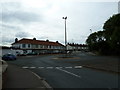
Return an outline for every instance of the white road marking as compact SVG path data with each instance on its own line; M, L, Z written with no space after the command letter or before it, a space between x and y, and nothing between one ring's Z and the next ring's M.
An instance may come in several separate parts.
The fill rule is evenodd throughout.
M24 66L21 68L29 68L33 69L36 68L43 69L43 68L47 69L51 69L56 68L56 69L63 68L70 69L74 68L77 69L81 69L82 67L83 66L79 66L69 67L71 66L67 67L30 67Z
M53 67L45 67L48 69L53 69Z
M62 67L54 67L58 69L60 68L64 68Z
M35 67L28 67L32 69L35 68L37 67Z
M73 68L82 68L82 66L76 66Z
M37 68L43 69L45 67L39 67Z
M21 68L30 68L25 66L23 67Z
M58 68L57 69L67 73L76 77L81 78L81 76L77 75L66 70L65 70Z
M66 67L64 68L69 68L69 69L73 67Z

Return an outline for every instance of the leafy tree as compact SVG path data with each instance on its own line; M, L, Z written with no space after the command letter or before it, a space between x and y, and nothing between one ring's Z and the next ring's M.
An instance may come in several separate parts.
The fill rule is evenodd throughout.
M117 15L114 15L107 20L104 24L103 29L105 30L101 31L95 32L89 35L86 41L86 42L88 45L91 51L97 51L102 54L115 54L120 55L120 14L115 14Z

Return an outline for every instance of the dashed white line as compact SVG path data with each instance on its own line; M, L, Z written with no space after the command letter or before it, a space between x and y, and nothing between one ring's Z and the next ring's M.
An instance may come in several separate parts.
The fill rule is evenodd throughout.
M43 69L45 67L39 67L37 68Z
M56 69L60 68L64 68L62 67L55 67Z
M82 68L82 66L76 66L73 68Z
M48 69L53 69L53 67L45 67Z
M35 67L28 67L32 69L35 68L37 67Z
M73 67L66 67L64 68L69 68L69 69Z
M65 70L58 68L57 69L67 73L76 77L81 78L81 76L77 75L66 70Z

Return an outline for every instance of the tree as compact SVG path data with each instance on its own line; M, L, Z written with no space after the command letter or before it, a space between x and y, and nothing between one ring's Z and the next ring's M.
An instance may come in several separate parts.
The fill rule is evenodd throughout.
M111 18L107 20L104 25L103 28L105 32L106 41L110 44L110 48L114 55L115 54L120 54L120 14L116 14L116 15L111 16L113 17L109 17Z
M91 51L95 51L94 50L99 52L103 54L111 54L120 55L120 14L115 14L117 15L114 15L107 20L104 24L103 29L105 30L101 31L95 32L89 35L86 41L86 42L88 45Z

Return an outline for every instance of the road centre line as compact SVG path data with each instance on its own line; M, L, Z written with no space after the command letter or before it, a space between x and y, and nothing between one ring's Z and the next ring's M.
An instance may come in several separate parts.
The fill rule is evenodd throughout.
M67 73L76 77L81 78L81 76L77 75L66 70L65 70L58 68L57 69Z

